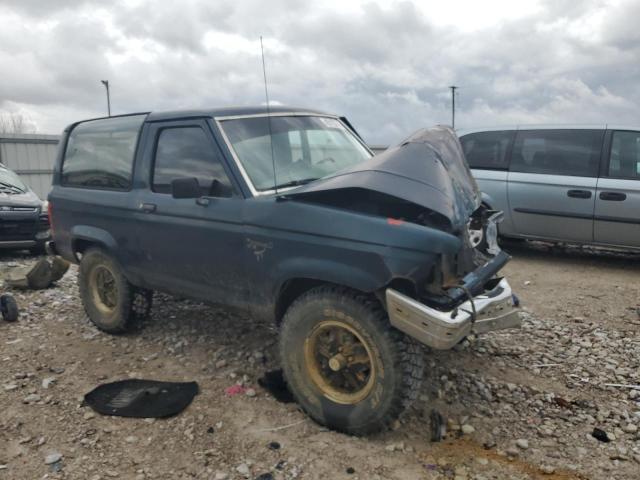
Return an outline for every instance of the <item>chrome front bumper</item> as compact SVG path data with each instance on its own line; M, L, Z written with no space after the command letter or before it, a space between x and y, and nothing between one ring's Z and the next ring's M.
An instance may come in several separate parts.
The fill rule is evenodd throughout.
M386 289L387 308L391 324L398 329L422 343L432 348L445 350L453 347L466 336L472 333L481 333L508 328L518 328L522 325L517 309L513 304L513 296L511 288L506 279L502 279L494 288L473 298L473 305L469 299L451 311L441 311L427 306L393 289ZM473 316L473 307L475 308L475 320Z

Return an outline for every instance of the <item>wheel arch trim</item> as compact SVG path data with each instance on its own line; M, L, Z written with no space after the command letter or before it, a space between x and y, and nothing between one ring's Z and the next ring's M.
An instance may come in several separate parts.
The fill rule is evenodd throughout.
M117 248L117 243L114 237L110 233L103 229L97 227L82 225L77 225L71 228L70 234L72 241L72 252L77 261L78 259L78 252L77 247L78 243L82 243L86 242L100 246L111 253L115 252Z

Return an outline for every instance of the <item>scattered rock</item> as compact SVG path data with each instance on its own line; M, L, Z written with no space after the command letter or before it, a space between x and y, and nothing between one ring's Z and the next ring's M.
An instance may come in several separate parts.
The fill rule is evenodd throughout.
M555 468L552 466L548 465L544 465L539 469L541 470L543 474L548 475L555 473Z
M464 424L466 425L462 425L461 430L463 434L471 434L475 432L475 428L472 425L468 424Z
M528 440L524 439L517 439L515 443L517 447L523 450L525 450L529 448L529 445Z
M599 428L595 427L593 430L591 435L598 440L605 443L609 443L611 440L608 434L603 430Z
M50 465L51 465L60 461L63 457L62 453L56 452L52 452L45 457L45 464Z
M483 443L483 447L485 450L489 450L494 448L496 447L496 443L495 440L491 439L489 439Z
M54 377L48 377L43 379L41 384L43 389L48 389L52 384L56 383L57 379Z
M394 443L388 444L385 448L385 450L390 452L399 451L403 451L404 449L404 442L397 442L399 443Z
M248 465L244 463L242 463L236 467L236 471L240 474L246 476L247 476L250 474L250 470Z
M506 450L506 454L511 457L515 457L519 455L520 452L518 448L514 447L510 447Z
M245 392L245 395L249 397L254 397L256 396L256 392L255 389L251 388L247 388Z
M28 404L36 403L40 401L41 400L41 396L37 394L29 394L28 396L23 399L23 403Z

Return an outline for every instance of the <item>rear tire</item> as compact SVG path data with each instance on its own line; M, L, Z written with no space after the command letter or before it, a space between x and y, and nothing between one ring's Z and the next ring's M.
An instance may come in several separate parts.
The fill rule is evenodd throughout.
M80 294L84 308L89 318L100 330L113 334L125 332L130 328L137 316L134 307L134 297L136 290L127 280L117 262L109 255L101 249L93 248L85 252L80 263L79 274L78 278Z
M300 296L288 309L283 320L280 336L280 353L284 374L290 389L299 404L315 421L332 429L351 434L362 435L388 429L418 395L424 368L423 351L415 341L390 326L386 313L378 301L373 298L345 288L326 286L313 289Z

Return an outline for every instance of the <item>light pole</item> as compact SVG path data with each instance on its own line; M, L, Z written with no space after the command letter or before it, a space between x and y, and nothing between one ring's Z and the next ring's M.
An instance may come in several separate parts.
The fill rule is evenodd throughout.
M108 112L108 116L111 117L110 98L109 81L107 80L101 80L101 83L105 86L106 90L107 102Z
M455 91L458 87L454 85L449 87L451 89L452 105L452 128L455 129Z

